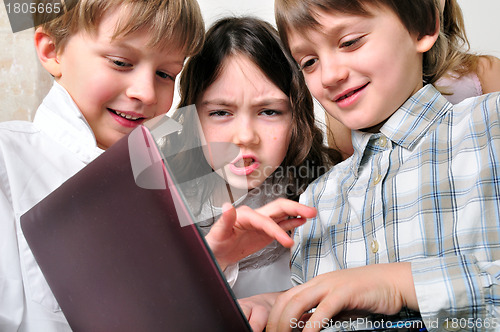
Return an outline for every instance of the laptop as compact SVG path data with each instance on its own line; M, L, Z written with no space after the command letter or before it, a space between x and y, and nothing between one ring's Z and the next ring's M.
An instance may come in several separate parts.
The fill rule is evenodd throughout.
M52 291L71 327L75 332L178 331L252 331L203 237L199 231L180 192L176 189L168 164L161 155L150 130L144 126L139 126L127 136L120 140L21 217L21 226L27 241Z

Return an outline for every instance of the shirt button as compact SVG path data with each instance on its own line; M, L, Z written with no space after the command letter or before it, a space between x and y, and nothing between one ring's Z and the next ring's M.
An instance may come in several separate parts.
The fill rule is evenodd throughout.
M382 147L386 147L387 143L387 138L386 140L385 136L381 136L379 139L379 146Z
M379 248L379 246L378 242L375 239L371 242L370 246L371 250L373 253L377 253Z
M377 184L381 181L382 177L379 173L375 178L374 181L375 186Z

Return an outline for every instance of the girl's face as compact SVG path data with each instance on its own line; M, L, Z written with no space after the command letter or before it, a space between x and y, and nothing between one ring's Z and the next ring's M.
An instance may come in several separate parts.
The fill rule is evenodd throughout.
M277 86L273 84L261 70L244 55L232 55L224 60L223 69L218 78L205 91L197 104L198 114L205 139L208 144L216 142L231 142L240 149L238 156L221 168L217 166L217 161L211 160L209 153L205 152L205 156L210 164L227 183L233 187L240 189L252 189L263 183L265 179L275 171L282 162L286 154L291 136L292 114L289 103L289 98Z

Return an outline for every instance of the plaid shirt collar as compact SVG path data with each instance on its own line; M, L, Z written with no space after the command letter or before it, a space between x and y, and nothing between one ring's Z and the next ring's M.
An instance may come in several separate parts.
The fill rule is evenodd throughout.
M354 130L352 137L354 150L352 166L352 172L357 178L360 165L361 167L362 158L365 153L368 146L373 150L378 149L374 143L379 137L383 135L395 145L398 145L405 149L412 150L427 133L432 128L438 124L440 120L448 111L452 109L452 104L447 101L432 84L428 84L421 89L406 101L387 121L381 128L379 133L370 133Z

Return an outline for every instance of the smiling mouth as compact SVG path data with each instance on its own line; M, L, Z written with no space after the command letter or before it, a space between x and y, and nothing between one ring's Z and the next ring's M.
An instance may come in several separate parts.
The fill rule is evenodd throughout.
M340 97L336 100L335 101L335 102L339 102L350 97L356 93L360 91L365 88L368 84L368 83L359 88L352 91L348 93L347 94Z
M108 108L107 107L108 111L109 111L127 120L134 121L140 120L145 118L143 117L136 117L132 116L129 114L124 113Z

